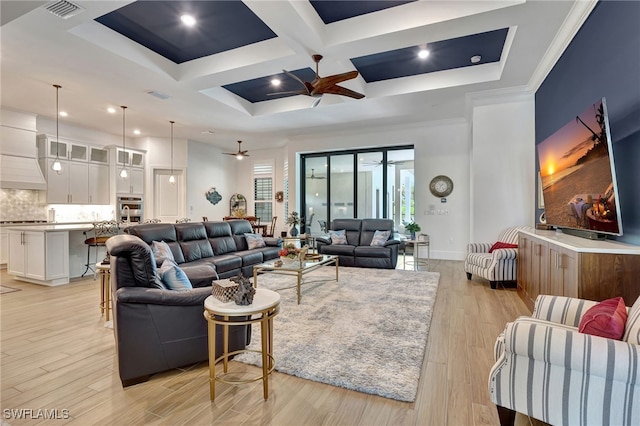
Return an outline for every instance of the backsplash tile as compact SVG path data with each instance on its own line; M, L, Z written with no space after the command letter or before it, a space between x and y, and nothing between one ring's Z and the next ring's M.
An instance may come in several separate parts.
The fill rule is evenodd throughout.
M35 190L5 189L0 189L0 220L6 221L11 220L15 221L20 220L47 220L47 204L39 202L39 191Z
M0 189L0 221L21 221L48 220L48 216L49 209L55 209L55 220L57 223L80 222L88 222L115 219L115 214L113 206L109 205L49 205L45 203L41 203L39 199L45 199L45 194L35 190L4 189Z

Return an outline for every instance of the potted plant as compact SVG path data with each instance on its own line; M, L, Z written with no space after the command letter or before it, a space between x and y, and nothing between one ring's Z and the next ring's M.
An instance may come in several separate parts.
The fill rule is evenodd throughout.
M405 227L406 231L410 232L412 241L413 240L415 240L416 236L416 232L417 232L421 231L421 227L416 223L412 221L412 222L406 225Z

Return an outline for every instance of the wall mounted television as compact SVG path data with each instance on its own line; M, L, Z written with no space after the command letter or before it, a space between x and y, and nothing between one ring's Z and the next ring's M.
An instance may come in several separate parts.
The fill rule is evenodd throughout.
M603 238L607 235L623 235L613 153L605 98L601 98L550 136L537 145L539 166L547 225L569 231L580 230L576 234L581 236Z

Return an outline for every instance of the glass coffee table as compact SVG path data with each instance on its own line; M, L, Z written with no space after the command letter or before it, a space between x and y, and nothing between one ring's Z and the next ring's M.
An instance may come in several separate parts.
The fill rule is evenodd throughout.
M297 276L297 283L295 287L297 288L297 300L299 305L301 298L301 286L303 282L303 276L308 273L313 271L323 266L334 264L335 266L336 281L339 281L339 260L338 256L330 255L315 255L315 258L302 261L296 260L289 262L284 262L281 266L277 266L280 259L276 259L254 266L253 271L254 287L258 288L258 275L261 273L270 273L286 275L293 275ZM278 289L278 290L293 288L292 286Z

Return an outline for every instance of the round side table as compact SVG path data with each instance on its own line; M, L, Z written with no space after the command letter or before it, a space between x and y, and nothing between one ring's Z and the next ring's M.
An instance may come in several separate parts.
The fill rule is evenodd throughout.
M110 298L110 264L100 262L96 264L96 271L100 278L100 287L101 297L100 306L101 314L104 313L106 322L110 320L110 311L111 307Z
M268 377L275 367L275 361L273 355L273 319L279 311L280 295L272 290L257 288L254 296L253 303L245 306L237 305L234 301L222 302L212 296L206 298L204 304L204 315L208 322L208 336L210 383L210 400L215 400L215 381L232 384L248 383L259 380L263 380L263 399L268 400ZM229 357L244 352L256 352L262 354L262 375L244 380L236 380L226 379L224 375L216 375L216 363L223 360L223 372L227 374ZM246 325L260 322L261 328L261 350L242 349L237 351L229 352L228 345L229 326ZM223 351L221 356L216 358L215 354L216 342L216 325L221 325L223 329ZM235 321L231 318L249 316L248 320Z

